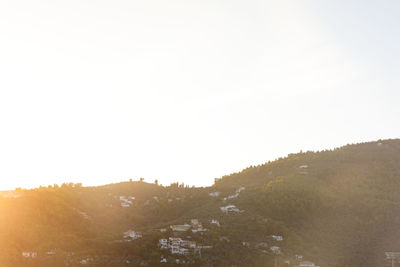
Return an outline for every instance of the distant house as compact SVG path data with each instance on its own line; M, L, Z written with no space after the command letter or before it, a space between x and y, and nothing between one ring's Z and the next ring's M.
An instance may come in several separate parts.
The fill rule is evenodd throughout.
M212 224L216 224L214 225L220 226L220 224L218 220L214 219L213 219L209 222Z
M48 251L45 253L48 255L55 255L56 253L55 249L52 250Z
M192 226L195 226L200 224L198 219L191 219L191 222Z
M26 258L36 258L37 256L37 252L22 252L22 256Z
M161 230L159 231L163 233L167 231L167 230L168 229L162 228L158 230Z
M280 254L281 251L280 248L281 247L273 246L271 247L270 248L270 249L273 253L278 254Z
M183 247L179 248L179 254L184 255L188 254L189 252L190 251L186 248L181 248Z
M182 239L180 238L173 237L169 237L169 242L170 242L172 246L180 246L180 245L182 241Z
M171 246L171 253L174 254L179 254L179 251L180 247L178 246L173 245L175 246Z
M299 254L296 254L295 256L296 260L301 261L303 259L303 255Z
M200 223L198 219L192 219L191 222L192 232L197 233L195 232L200 232L207 231L207 229L203 228L202 224Z
M120 196L119 198L121 202L121 207L126 208L131 206L132 204L132 200L136 199L134 197L130 197Z
M220 194L220 192L213 192L208 194L213 197L218 197Z
M132 230L129 230L123 233L123 237L126 238L137 239L142 238L142 234L138 232L136 232Z
M300 267L316 267L314 263L309 261L302 261L304 262L299 262L301 263L297 266Z
M191 248L195 248L196 246L196 242L194 241L186 240L182 240L180 243L181 246L184 247Z
M183 232L188 231L191 227L191 225L185 224L183 225L171 225L170 228L174 231L179 232Z
M80 264L85 265L89 263L94 261L94 259L90 257L80 260Z
M166 239L160 239L159 242L159 247L162 249L168 249L168 240Z
M239 188L235 191L238 193L239 193L244 190L246 189L246 188L242 186L242 187Z
M224 207L220 207L221 211L226 213L233 212L244 212L240 210L234 205L228 205Z
M283 239L283 237L281 236L272 235L271 237L277 241L282 241Z
M162 258L160 262L161 263L167 263L167 259L166 258Z

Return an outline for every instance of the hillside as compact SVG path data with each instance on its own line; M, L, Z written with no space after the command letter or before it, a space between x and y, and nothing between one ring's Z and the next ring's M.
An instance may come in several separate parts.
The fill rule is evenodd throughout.
M385 266L385 251L400 251L400 143L399 139L349 145L332 150L291 154L284 158L216 179L213 186L202 188L188 187L177 183L166 186L140 181L132 181L96 187L83 187L79 184L62 184L30 190L21 189L11 192L3 192L0 198L0 266L142 266L275 266L294 266L304 260L311 261L322 267ZM163 249L160 240L167 239L170 245L169 236L188 241L180 245L184 254L173 253L170 247ZM172 231L169 225L180 225L189 224L187 232ZM132 230L127 236L123 236L128 230Z

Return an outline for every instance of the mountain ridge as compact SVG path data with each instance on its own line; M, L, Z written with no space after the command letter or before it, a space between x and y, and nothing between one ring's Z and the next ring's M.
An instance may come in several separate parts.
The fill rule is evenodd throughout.
M148 263L152 266L176 266L174 260L177 256L158 248L158 239L184 235L170 231L169 225L189 223L193 217L200 221L208 231L190 234L191 240L213 248L203 252L201 258L196 254L180 257L180 265L201 266L273 266L276 259L281 266L293 266L299 262L295 255L301 254L307 259L326 267L353 266L385 266L384 252L400 250L400 194L400 139L388 139L343 146L336 149L293 154L216 179L214 185L207 187L191 187L176 183L166 186L138 181L131 181L93 187L83 187L79 184L66 184L27 190L5 191L0 199L0 213L8 215L0 220L0 245L6 248L0 255L1 266L51 266L69 263L69 266L81 266L82 258L93 258L88 264L94 266L135 266ZM143 233L143 238L130 242L114 243L122 238L122 234L130 229ZM41 255L53 249L58 249L55 257L39 256L34 259L20 256L23 251L34 251ZM281 248L279 257L271 251L273 246ZM284 240L276 241L269 236L282 236ZM220 227L210 224L211 220L220 222ZM263 243L266 249L256 248ZM163 256L168 262L161 262ZM158 229L167 229L164 233Z

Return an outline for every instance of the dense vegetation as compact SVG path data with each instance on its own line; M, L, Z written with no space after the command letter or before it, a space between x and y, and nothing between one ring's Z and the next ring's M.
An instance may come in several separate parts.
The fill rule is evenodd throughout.
M4 193L0 200L0 266L82 266L81 260L89 258L88 266L174 266L178 258L188 266L274 266L275 259L280 266L291 266L296 263L294 256L299 254L323 267L385 266L384 251L400 251L400 139L374 142L346 146L333 150L317 152L302 152L258 166L254 166L216 180L213 186L205 188L188 187L177 183L166 186L140 181L131 181L97 187L83 187L79 184L69 184L57 185L30 190L19 190ZM187 232L180 235L195 241L199 244L214 246L198 255L176 256L157 248L158 239L180 234L170 232L169 225L189 222L193 218L198 218L209 231L198 233ZM122 233L129 229L144 233L142 238L128 242L123 241ZM235 205L245 212L221 213L220 206ZM126 208L121 207L120 196L134 196L133 204ZM278 256L259 244L281 247L282 253ZM20 256L23 251L35 251L39 255L34 258ZM223 202L223 198L234 194L239 187L246 187L237 196ZM283 235L283 241L273 240L270 235ZM220 227L209 223L212 218L220 222ZM162 257L168 258L168 263L159 263ZM219 196L209 196L213 192L220 192ZM159 228L168 228L166 232L160 232ZM290 265L284 262L290 259Z

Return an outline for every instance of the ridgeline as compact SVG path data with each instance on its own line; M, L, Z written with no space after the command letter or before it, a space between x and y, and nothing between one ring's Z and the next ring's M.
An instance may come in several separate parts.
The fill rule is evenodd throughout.
M291 154L284 158L216 179L213 186L198 188L176 183L166 186L141 181L132 181L95 187L84 187L79 184L63 184L29 190L20 189L1 193L0 199L0 267L27 266L116 266L275 266L296 266L307 261L322 267L386 267L385 251L400 251L400 140L396 139L349 145L332 150ZM171 225L181 226L172 229Z

